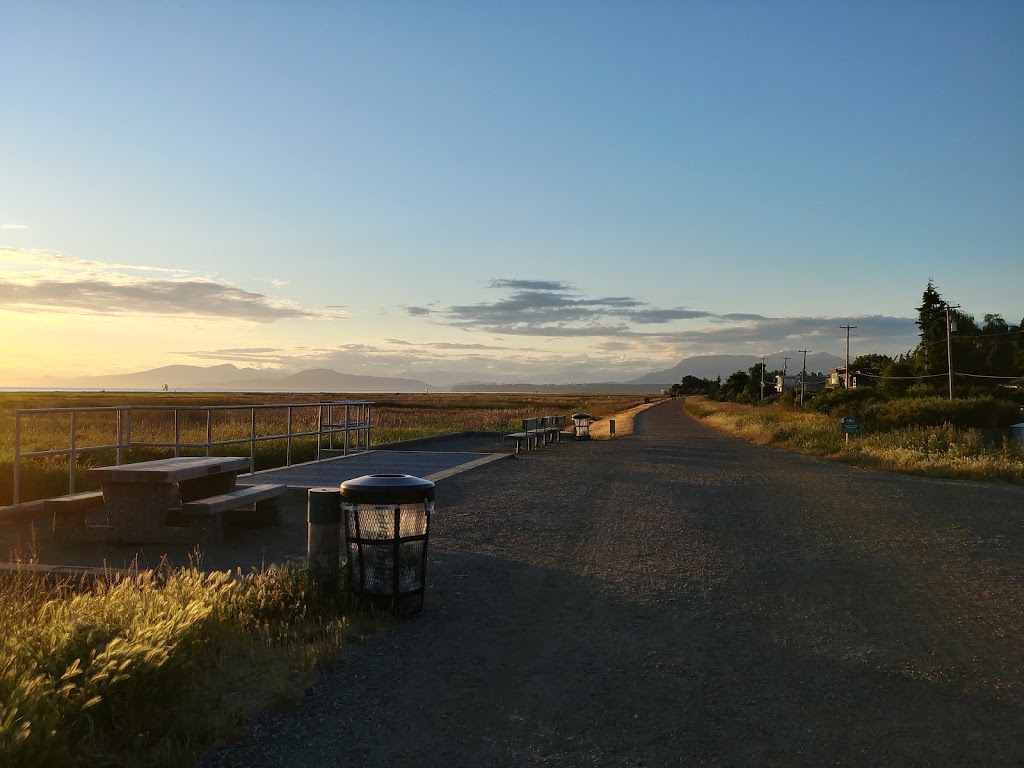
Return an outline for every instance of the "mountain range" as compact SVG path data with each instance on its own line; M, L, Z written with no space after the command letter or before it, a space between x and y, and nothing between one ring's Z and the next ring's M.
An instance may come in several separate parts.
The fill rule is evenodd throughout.
M156 390L161 388L219 391L317 392L350 392L354 393L452 391L511 391L652 392L666 389L687 375L713 379L719 376L723 378L738 370L747 370L757 364L761 358L753 355L707 355L685 358L672 368L648 373L626 381L584 382L572 384L532 383L528 382L500 383L466 374L462 382L456 380L457 375L450 371L438 372L445 383L429 382L409 376L385 377L349 374L329 369L310 369L292 373L238 367L232 364L210 366L172 365L129 374L101 375L50 380L49 385L58 388ZM825 371L843 364L843 359L826 353L807 355L808 371ZM779 352L768 357L765 364L770 371L784 366L783 357L790 357L788 370L795 372L803 366L802 356L796 352Z

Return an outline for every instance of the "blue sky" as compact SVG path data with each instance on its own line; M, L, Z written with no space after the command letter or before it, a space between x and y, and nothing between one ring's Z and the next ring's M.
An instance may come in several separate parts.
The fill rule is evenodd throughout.
M0 134L0 331L8 340L1 383L29 385L51 375L122 372L176 363L335 368L353 373L482 375L491 380L628 379L698 353L771 353L799 347L842 354L847 322L858 325L853 351L898 353L915 345L913 314L930 276L944 296L977 316L999 312L1014 324L1024 316L1024 5L1014 2L303 3L32 3L7 4L0 65L4 111Z

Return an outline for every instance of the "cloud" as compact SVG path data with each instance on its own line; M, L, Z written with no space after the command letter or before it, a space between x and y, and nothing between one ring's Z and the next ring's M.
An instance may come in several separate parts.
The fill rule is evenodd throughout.
M41 312L107 316L142 315L230 318L247 322L264 323L293 318L338 318L339 314L306 309L294 303L243 289L227 281L189 276L179 271L156 267L114 264L78 259L63 254L27 249L0 248L0 265L7 267L0 277L0 303L8 310L37 313Z
M9 230L14 230L29 229L28 225L14 224L7 223L3 224L0 224L0 229Z
M575 292L568 283L559 281L496 279L487 284L493 288L511 291L504 299L470 305L455 305L433 312L439 322L466 330L521 336L556 337L597 337L630 333L634 325L663 324L675 321L709 317L711 313L681 307L669 308L651 307L645 302L630 296L609 296L590 298Z
M408 315L416 317L419 316L429 316L433 311L424 307L414 306L405 306L403 308Z
M527 280L519 279L493 279L487 285L492 288L499 288L519 290L560 291L566 291L571 290L571 286L567 283L559 281Z

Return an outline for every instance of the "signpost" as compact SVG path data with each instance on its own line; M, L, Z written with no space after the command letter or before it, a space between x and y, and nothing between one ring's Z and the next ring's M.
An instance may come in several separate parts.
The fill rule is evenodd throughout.
M841 422L842 432L844 433L846 442L849 443L850 435L852 434L856 435L860 433L860 423L858 419L854 417L844 417Z

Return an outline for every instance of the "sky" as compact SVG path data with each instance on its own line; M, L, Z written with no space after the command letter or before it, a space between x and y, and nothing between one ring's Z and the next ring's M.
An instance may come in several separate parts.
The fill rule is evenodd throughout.
M0 386L36 386L64 376L122 373L175 364L222 364L290 371L322 367L358 374L507 382L623 381L700 354L772 354L795 348L844 355L847 325L855 325L850 353L904 353L916 345L915 309L930 278L944 298L979 318L994 312L1017 324L1024 316L1024 8L1021 2L753 2L342 2L61 2L10 0L0 12Z

